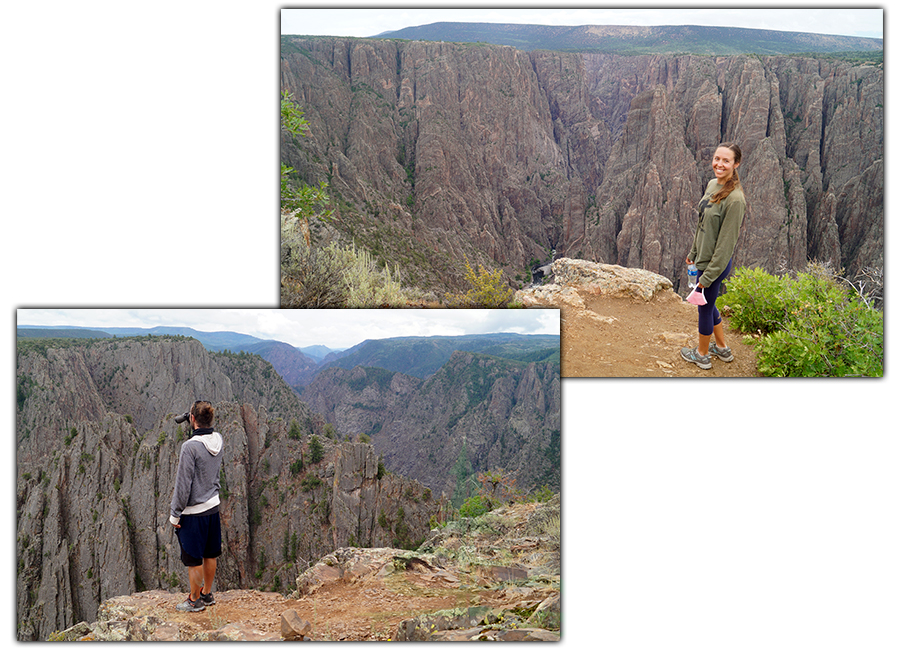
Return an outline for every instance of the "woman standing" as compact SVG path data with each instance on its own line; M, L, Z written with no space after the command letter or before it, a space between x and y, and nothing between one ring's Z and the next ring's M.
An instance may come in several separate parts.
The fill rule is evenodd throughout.
M692 247L686 260L688 264L696 264L699 274L697 290L703 293L707 303L698 306L699 347L695 348L683 348L680 353L684 359L695 364L702 369L710 369L713 355L726 362L732 361L734 357L725 340L721 317L715 305L721 283L732 270L732 259L746 207L746 202L737 171L741 161L741 150L735 143L720 144L714 154L712 166L716 178L709 182L699 207L699 219Z

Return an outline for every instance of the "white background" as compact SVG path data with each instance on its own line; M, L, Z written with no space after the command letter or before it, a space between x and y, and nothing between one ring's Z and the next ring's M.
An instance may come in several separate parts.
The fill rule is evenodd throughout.
M889 359L886 379L872 382L835 382L582 380L564 382L564 634L563 651L589 649L601 657L898 657L898 571L898 461L894 361ZM5 8L2 23L2 110L0 201L4 231L2 267L4 327L2 398L10 449L8 475L14 475L14 330L17 307L261 307L278 305L278 72L279 5L269 2L50 3ZM6 507L7 633L14 638L13 478ZM888 357L893 357L893 327L888 317Z

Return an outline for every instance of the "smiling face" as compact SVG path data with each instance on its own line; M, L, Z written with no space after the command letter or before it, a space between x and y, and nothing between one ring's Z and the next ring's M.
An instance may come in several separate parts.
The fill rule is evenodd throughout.
M735 157L735 153L727 147L719 146L715 152L712 164L715 175L719 183L724 185L732 176L735 170L739 165Z

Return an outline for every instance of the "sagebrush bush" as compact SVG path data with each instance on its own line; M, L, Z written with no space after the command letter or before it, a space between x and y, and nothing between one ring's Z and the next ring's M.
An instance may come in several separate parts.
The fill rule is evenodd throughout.
M281 306L285 308L369 308L405 305L407 301L401 290L399 275L386 268L380 268L372 257L365 251L352 246L344 247L332 242L323 248L310 247L298 233L283 229L281 236Z
M341 265L322 252L306 245L305 241L287 238L282 232L281 255L281 297L280 306L284 308L339 308L347 306L348 293L343 284Z
M723 307L727 306L732 328L752 334L756 349L760 374L772 376L882 376L883 372L883 314L852 289L839 284L837 276L817 264L811 264L807 272L773 276L759 269L738 268L728 281L726 293L719 298Z
M343 248L332 243L324 249L334 260L343 263L343 281L348 293L347 306L353 308L363 308L399 306L407 302L402 294L399 273L391 273L390 268L380 268L367 251L359 250L352 246Z

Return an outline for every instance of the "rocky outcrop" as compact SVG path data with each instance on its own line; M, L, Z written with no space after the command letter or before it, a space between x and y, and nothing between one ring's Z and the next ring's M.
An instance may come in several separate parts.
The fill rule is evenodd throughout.
M306 355L296 348L286 343L275 341L266 341L256 344L246 346L246 351L259 355L273 366L286 383L292 387L305 384L311 378L318 366L315 360Z
M560 641L560 634L539 628L520 627L516 624L506 628L496 626L503 620L503 612L484 607L461 608L425 614L403 622L393 640L400 641Z
M179 613L175 607L185 596L158 589L109 598L100 605L95 622L81 621L50 635L51 640L111 641L216 640L243 641L310 640L428 640L559 641L561 628L560 567L560 497L545 502L518 504L500 508L477 518L463 518L433 530L419 551L385 548L342 547L325 555L296 578L296 590L288 597L272 592L241 590L216 590L216 603L201 613Z
M552 269L555 284L563 288L570 287L583 290L590 294L617 297L632 297L646 302L661 294L672 291L673 287L671 281L651 271L633 268L625 268L621 266L573 259L562 258L553 262Z
M551 268L554 279L553 283L527 288L516 292L516 301L530 308L543 307L561 309L564 323L568 313L574 313L591 321L610 324L616 321L614 317L602 316L586 308L585 298L592 296L626 297L645 302L655 299L666 298L680 301L681 297L674 293L672 282L657 274L646 270L575 259L562 258L554 261Z
M651 270L671 280L677 292L685 288L684 262L697 220L696 206L710 175L709 162L717 143L736 140L745 152L741 172L749 206L737 255L739 265L768 268L802 267L808 259L829 260L852 273L864 264L883 266L884 73L882 67L802 57L634 56L519 51L511 47L412 41L287 37L282 42L281 83L301 105L312 128L308 137L282 140L282 157L310 182L328 180L337 203L333 228L403 269L407 279L421 286L460 287L465 260L505 269L511 281L522 276L534 259L542 262L553 248L562 255Z
M302 566L344 543L404 544L423 539L437 502L424 494L426 488L396 475L379 474L376 455L369 446L333 441L324 436L324 421L308 409L266 362L254 355L209 355L196 340L146 338L72 342L19 342L17 366L16 599L19 640L41 639L80 620L93 621L100 603L113 597L147 589L184 589L188 581L168 515L178 456L187 429L173 420L196 399L210 399L216 409L216 427L227 441L221 479L223 546L216 579L218 588L277 587L291 582ZM396 522L387 530L377 524L381 512ZM312 462L311 443L322 445L322 459Z
M183 598L183 594L175 595L162 590L154 590L114 597L105 601L99 606L96 619L91 622L81 621L64 630L53 632L48 639L55 641L110 641L114 642L203 641L267 641L296 640L296 634L291 631L281 634L271 629L271 623L264 627L244 620L226 620L213 615L203 616L204 620L191 619L190 614L176 613L175 605ZM236 602L248 599L249 605L264 606L282 598L278 596L268 596L246 591L229 591L218 595L225 607L233 607Z

